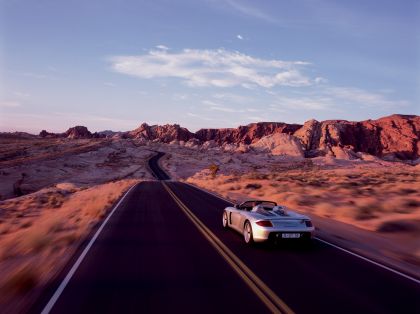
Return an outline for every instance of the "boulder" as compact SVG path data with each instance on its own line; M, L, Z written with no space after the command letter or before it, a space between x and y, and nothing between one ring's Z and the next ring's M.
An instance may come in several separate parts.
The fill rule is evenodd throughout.
M250 145L254 150L262 152L267 152L273 155L284 155L300 157L304 157L304 153L302 147L302 145L298 138L291 135L280 133L274 133L276 134L269 135L262 138L254 144Z

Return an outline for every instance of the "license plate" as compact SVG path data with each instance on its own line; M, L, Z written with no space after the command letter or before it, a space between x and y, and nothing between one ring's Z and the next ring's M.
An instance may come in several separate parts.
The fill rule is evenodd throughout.
M282 238L300 238L300 233L283 233L282 236Z

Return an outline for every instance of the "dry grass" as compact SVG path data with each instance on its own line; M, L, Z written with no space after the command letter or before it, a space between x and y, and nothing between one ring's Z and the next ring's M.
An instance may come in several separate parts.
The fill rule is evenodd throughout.
M393 167L358 167L329 169L328 167L315 169L307 166L305 170L293 168L279 172L253 172L240 175L219 175L215 180L210 180L205 176L200 174L187 179L191 182L203 187L217 192L232 199L243 199L257 197L274 200L292 208L339 220L369 230L382 230L383 223L405 219L420 220L420 189L419 170L412 167L402 165Z

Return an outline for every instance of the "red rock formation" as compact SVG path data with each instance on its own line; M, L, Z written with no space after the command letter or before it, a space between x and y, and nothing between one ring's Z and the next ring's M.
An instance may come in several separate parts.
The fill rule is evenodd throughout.
M301 125L276 122L261 122L259 123L253 123L246 126L240 126L237 128L213 129L201 129L194 134L196 138L203 142L206 141L213 140L220 145L233 143L236 144L250 144L255 142L262 138L262 137L276 133L281 133L292 134L301 127Z
M412 115L394 115L374 120L369 120L358 122L352 122L344 120L330 120L319 122L315 120L311 120L306 122L303 127L296 131L294 135L300 139L306 150L306 155L309 156L329 154L335 155L332 149L334 147L339 147L358 152L365 152L380 157L395 157L401 159L414 159L419 157L420 147L419 141L420 131L420 117Z
M64 134L65 137L73 139L92 138L93 136L93 134L84 126L74 126L76 127L69 128Z
M420 135L420 117L412 115L393 115L375 120L369 120L358 122L354 122L343 120L330 120L319 122L315 120L309 120L303 125L269 122L254 123L236 128L212 129L202 129L194 133L176 124L172 125L149 125L144 123L138 128L132 131L119 134L118 138L132 138L169 143L173 141L194 141L202 143L212 141L219 146L253 144L265 136L277 133L285 133L299 138L305 151L305 156L310 157L327 154L338 157L347 156L356 158L355 152L362 152L380 157L404 159L419 159L420 147L419 139ZM40 137L94 138L106 136L97 132L93 134L85 127L77 126L61 134L48 133L44 130L40 133Z
M36 135L24 132L0 132L0 139L32 139L36 138Z
M42 130L39 134L39 136L44 138L49 137L55 138L57 137L61 137L61 134L52 133L45 131L47 130Z
M151 140L158 140L165 143L169 143L174 140L183 141L187 141L195 136L189 130L188 129L181 127L177 124L172 125L168 124L162 126L158 125L154 125L150 126L144 122L140 127L130 132L126 133L126 137L131 138Z
M99 133L96 133L96 132L92 134L85 126L76 126L68 129L66 132L62 133L52 133L45 131L47 130L42 130L39 134L40 137L47 138L63 138L78 139L99 138L105 137L106 136Z

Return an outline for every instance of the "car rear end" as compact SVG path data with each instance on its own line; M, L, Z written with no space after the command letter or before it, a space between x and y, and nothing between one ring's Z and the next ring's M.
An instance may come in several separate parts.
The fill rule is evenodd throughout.
M270 220L262 220L254 222L253 227L253 236L255 242L261 242L266 240L295 239L310 240L312 237L315 229L310 219L272 219Z

